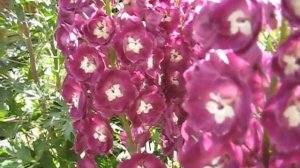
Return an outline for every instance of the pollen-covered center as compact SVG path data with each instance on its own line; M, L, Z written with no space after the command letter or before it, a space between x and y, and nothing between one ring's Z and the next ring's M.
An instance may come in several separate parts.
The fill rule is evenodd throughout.
M223 99L218 95L214 93L210 93L209 98L210 96L210 102L209 100L206 104L206 110L210 113L214 115L215 120L217 124L222 124L226 118L232 118L234 115L234 110L232 106L231 107L232 100L229 100Z
M112 101L118 98L124 97L123 96L123 94L120 89L120 84L115 84L110 87L112 88L109 88L109 89L105 91L106 96L107 96L108 101Z
M90 60L88 57L84 57L82 61L81 62L80 68L86 73L92 73L96 70L97 66L95 65L94 61Z
M74 107L77 108L79 107L79 98L78 94L74 93L72 96L72 102Z
M283 61L286 65L284 71L285 75L289 75L295 73L300 67L300 63L299 65L300 58L294 56L286 55L284 56L283 57Z
M106 39L109 37L109 32L108 27L106 21L103 20L103 21L97 23L97 25L94 30L93 33L97 38L101 38Z
M300 123L300 108L296 105L292 105L290 106L285 110L283 114L284 116L288 121L289 128L290 127L297 127Z
M107 135L106 137L105 132L105 131L99 127L98 126L95 130L95 133L93 135L94 138L101 142L106 142Z
M171 52L171 59L170 57L171 62L176 63L177 63L183 59L183 58L179 53L179 52L174 49L172 49Z
M142 100L140 103L140 105L137 111L137 114L142 114L142 113L146 114L150 112L149 111L154 107L149 103L146 103L146 102Z
M291 4L293 9L296 16L300 17L300 1L298 0L291 0Z
M240 10L236 10L229 16L227 20L230 22L230 31L232 35L239 33L237 32L243 33L243 34L248 36L251 35L252 31L252 27L247 15L242 11Z
M128 37L127 41L127 45L126 50L129 51L133 52L137 54L139 54L141 49L143 48L142 43L141 45L140 39L135 39L132 37Z

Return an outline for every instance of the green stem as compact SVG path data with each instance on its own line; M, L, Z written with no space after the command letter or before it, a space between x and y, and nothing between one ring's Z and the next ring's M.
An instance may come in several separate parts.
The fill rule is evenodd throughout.
M27 22L25 21L24 21L21 26L22 29L25 36L24 41L28 50L29 56L30 58L31 72L34 82L35 83L39 86L40 86L40 83L38 74L36 65L36 61L33 48L32 41L30 33Z
M58 57L57 50L56 51L53 41L51 44L51 50L50 52L52 53L54 65L54 70L55 80L56 90L60 90L61 84L61 76L59 72L60 72L60 68L61 62L60 57Z
M36 58L34 52L31 35L28 24L24 16L25 16L25 14L23 8L20 6L18 6L19 12L20 12L18 16L20 24L19 23L20 29L21 31L24 36L24 38L23 39L28 51L29 55L31 72L34 83L39 87L40 87L40 81L37 69L36 62ZM46 109L46 104L44 100L43 99L39 100L41 111L45 113L47 108Z
M282 24L280 28L280 35L279 44L280 44L285 41L289 34L289 26L287 21L283 19L282 22Z
M120 120L123 126L124 131L125 130L128 143L128 147L127 149L130 154L132 154L136 152L137 150L137 148L133 140L133 138L131 132L130 126L128 120L126 118L125 114L120 114Z
M113 15L112 14L111 8L111 4L110 0L105 0L105 4L106 14L109 16Z
M262 149L263 147L263 155L262 153L263 157L262 155L263 159L263 164L265 168L268 168L269 166L270 150L270 143L269 136L266 130L264 130L263 137L263 144Z

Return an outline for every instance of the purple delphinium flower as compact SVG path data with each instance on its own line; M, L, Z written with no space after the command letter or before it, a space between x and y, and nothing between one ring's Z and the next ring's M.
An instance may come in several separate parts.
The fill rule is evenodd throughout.
M131 80L131 76L129 72L124 70L108 70L103 73L103 74L101 78L97 83L95 90L94 101L95 105L99 110L104 112L104 116L108 117L121 112L125 112L125 108L126 108L133 104L134 101L137 95L137 91Z
M215 55L212 53L209 60L203 60L196 63L184 73L186 83L187 95L183 105L184 108L188 114L186 122L189 125L194 129L201 131L210 132L214 136L221 138L230 139L234 141L239 141L242 137L247 129L248 123L252 112L250 104L251 104L250 89L247 84L238 77L238 72L234 71L233 67L225 55ZM224 60L220 60L222 56ZM238 129L235 125L239 125Z
M89 115L85 117L85 119L78 121L73 124L73 126L77 134L75 139L75 143L74 148L75 152L80 154L84 152L88 154L94 154L94 155L98 154L103 155L107 154L112 147L113 141L112 129L111 128L109 124L108 120L102 117L98 114L89 114Z
M62 93L61 93L64 98L64 99L66 102L70 107L70 114L73 120L75 120L75 121L83 118L86 112L86 89L81 83L76 81L71 75L67 75L63 83L62 88Z
M72 55L76 48L79 44L79 40L78 40L80 37L81 36L76 28L74 28L74 26L65 25L61 25L56 31L55 36L57 44L57 47L60 49L64 56L69 57L67 56Z
M140 91L139 95L136 100L134 106L133 104L133 108L128 111L130 118L132 118L132 122L135 124L138 123L142 123L143 125L152 126L157 125L159 120L161 117L163 113L166 108L165 99L161 94L159 91L157 86L148 86L150 87L144 89L144 90Z
M294 26L296 26L300 24L300 2L297 0L281 0L282 6L282 12L284 17Z
M95 161L93 156L87 155L86 156L77 162L77 168L98 168L96 161Z
M166 168L166 167L162 161L158 159L155 155L146 153L135 153L137 154L133 154L129 160L126 160L122 162L118 165L118 168Z
M193 34L194 40L203 45L207 48L211 48L232 49L235 51L242 51L246 50L255 42L259 32L261 28L262 13L260 4L254 0L242 0L238 1L232 0L226 0L219 2L208 2L201 10L199 14L195 16L193 28Z
M111 39L115 29L115 26L113 20L108 16L101 11L98 11L100 12L94 14L86 23L83 27L83 33L85 37L89 42L97 44L103 45L110 41L110 39Z
M279 90L276 95L269 100L262 114L263 116L263 125L267 130L269 134L271 141L275 148L277 152L285 154L293 152L300 152L300 140L299 142L300 134L300 104L299 106L300 98L300 89L299 85L295 85L295 83L290 83L286 82L281 85Z
M76 50L74 54L67 59L66 64L66 68L71 75L74 76L75 79L79 81L84 81L92 83L92 84L99 79L104 71L105 67L105 65L102 58L104 56L95 48L90 46L84 45L80 45Z
M300 32L296 32L288 37L288 39L282 44L279 47L274 55L272 62L272 66L273 70L281 79L282 80L294 80L298 82L300 82L300 51L299 53L300 45L300 41L299 43L300 37Z

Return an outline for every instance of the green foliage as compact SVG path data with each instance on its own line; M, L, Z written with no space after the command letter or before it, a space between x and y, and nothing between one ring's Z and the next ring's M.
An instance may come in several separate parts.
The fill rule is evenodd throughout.
M70 168L74 167L77 158L72 149L74 137L72 128L69 117L68 110L60 95L60 90L61 82L64 77L63 58L55 45L54 38L54 34L56 26L57 10L56 1L44 0L4 0L0 5L0 168L54 168L61 167ZM36 59L35 63L39 81L33 81L34 77L32 73L32 65L30 62L30 54L34 55ZM33 53L28 53L28 45L30 36L33 49ZM29 37L26 33L25 24L28 24L29 33Z

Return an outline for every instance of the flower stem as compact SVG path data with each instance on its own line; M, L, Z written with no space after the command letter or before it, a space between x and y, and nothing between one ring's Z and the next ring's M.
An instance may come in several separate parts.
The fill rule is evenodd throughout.
M25 36L25 37L24 41L28 50L29 55L30 59L31 71L34 82L35 83L39 86L40 84L39 78L36 66L36 61L33 48L30 33L27 22L25 21L24 21L21 26L22 29Z
M128 145L127 149L130 154L132 154L136 152L137 148L133 140L133 135L132 137L130 126L128 120L126 118L125 114L120 114L120 120L123 126L124 131L125 130L128 143Z
M110 16L112 15L111 6L110 0L105 0L104 3L105 1L105 5L106 13L109 17Z
M263 160L263 164L265 168L268 168L269 166L270 150L270 143L269 136L266 130L264 130L263 137L263 147L262 145L263 151L263 155L262 153Z

